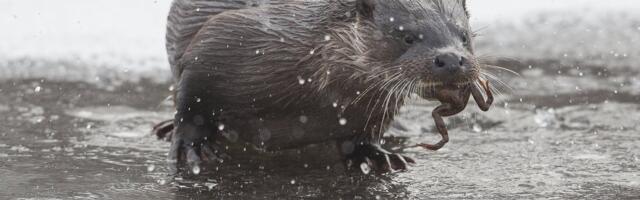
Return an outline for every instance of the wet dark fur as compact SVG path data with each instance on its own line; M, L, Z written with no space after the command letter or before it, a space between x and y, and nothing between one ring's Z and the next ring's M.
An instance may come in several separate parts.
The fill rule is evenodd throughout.
M477 79L479 72L471 47L467 13L462 0L274 0L270 1L230 0L176 0L172 7L168 25L167 46L176 86L176 135L188 141L196 141L203 136L202 132L210 133L211 138L222 135L231 140L240 139L268 149L290 148L330 140L341 140L377 144L393 118L410 94L419 93L428 98L435 87L447 81L457 84L467 84ZM454 51L470 58L469 71L458 77L437 77L431 71L434 57L441 51Z

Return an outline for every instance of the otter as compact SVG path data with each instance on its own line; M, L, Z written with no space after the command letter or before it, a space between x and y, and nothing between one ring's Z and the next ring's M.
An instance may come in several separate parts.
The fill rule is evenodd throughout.
M434 151L448 143L448 134L442 118L457 114L465 108L471 95L483 110L487 110L493 100L488 82L482 78L480 66L474 54L466 0L174 0L168 18L166 44L175 87L174 98L176 112L175 119L158 124L153 131L158 136L170 140L169 160L174 164L186 164L197 167L203 162L220 161L228 157L220 142L247 142L258 148L271 151L294 148L327 141L335 141L348 167L366 164L376 171L387 172L406 170L414 160L408 157L387 151L381 147L382 138L398 111L412 95L417 94L426 99L436 99L443 103L433 113L437 128L443 138L435 145L423 144L417 145Z

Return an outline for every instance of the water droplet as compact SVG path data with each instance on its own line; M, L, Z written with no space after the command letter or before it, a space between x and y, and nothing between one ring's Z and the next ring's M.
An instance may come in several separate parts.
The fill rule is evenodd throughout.
M389 20L390 22L394 22L395 20L395 18L394 17L390 17Z
M218 127L219 130L221 131L225 129L225 125L223 124L219 124Z
M304 85L306 81L301 77L299 76L296 78L298 78L298 82L300 85Z
M207 187L210 191L211 190L219 184L214 183L210 183L208 182L204 184L206 188Z
M260 50L256 50L255 54L260 54Z
M315 48L314 50L310 50L309 53L310 54L312 55L315 54Z
M191 170L194 175L199 175L201 171L201 169L198 165L194 165L196 166L193 166Z
M540 127L545 128L549 127L555 124L557 120L556 118L555 111L554 109L549 109L547 110L536 110L536 115L534 116L534 120Z
M261 141L267 141L271 139L272 134L269 129L263 128L262 128L258 130L259 134L258 136Z
M338 106L338 103L336 102L335 102L331 105L335 108L339 107Z
M404 29L404 26L400 26L397 28L401 31L405 30Z
M37 93L40 92L42 88L39 86L38 86L33 90Z
M308 168L309 166L309 165L305 163L303 166L304 168Z
M200 12L200 8L196 8L196 12Z
M164 179L161 179L157 180L157 183L161 185L165 185L166 184L166 180Z
M147 171L149 172L153 172L155 169L155 165L152 164L152 165L147 166Z
M340 118L339 120L339 124L344 126L345 125L347 124L347 119L343 118Z
M290 182L293 186L296 182L293 178Z
M423 34L419 34L418 38L419 36L419 39L423 40L421 39L424 39L424 35Z
M299 121L302 123L307 123L308 121L308 117L304 115L302 115L299 117Z
M325 41L327 41L331 40L331 36L329 35L325 35L324 38Z
M197 97L196 102L200 103L198 102L201 102L201 100L202 99L198 98Z
M474 124L473 127L473 131L477 133L483 132L482 131L482 127L478 124Z
M92 128L92 124L88 124L86 127L86 129L91 129Z
M366 163L361 163L360 166L361 171L365 174L369 174L371 171L371 170L370 166Z

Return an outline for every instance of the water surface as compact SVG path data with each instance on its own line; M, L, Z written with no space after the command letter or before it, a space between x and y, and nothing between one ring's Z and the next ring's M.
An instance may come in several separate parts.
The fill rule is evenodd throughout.
M494 108L483 114L473 105L460 115L447 119L452 141L442 150L435 152L406 147L417 143L438 141L429 112L438 104L416 100L406 107L388 134L387 145L416 159L418 163L406 172L381 175L365 175L345 172L335 157L317 153L316 147L279 155L248 153L217 166L210 166L199 176L169 177L165 161L168 143L156 140L149 132L153 124L172 117L172 107L163 101L169 94L169 72L162 50L163 17L168 1L143 1L132 4L115 16L106 11L119 9L124 1L101 1L97 4L77 3L72 7L40 1L3 1L0 10L0 24L15 31L0 33L6 41L0 50L0 199L265 199L525 199L538 198L577 199L640 199L640 82L639 51L635 46L640 40L640 21L627 0L597 10L599 4L584 4L589 14L556 1L533 3L526 16L513 12L514 7L502 7L494 12L502 15L497 17L485 10L506 2L498 0L472 6L480 11L475 24L480 33L477 42L478 53L489 63L506 67L517 72L520 76L493 70L505 83L495 83L503 92ZM150 9L149 17L136 18L140 9ZM126 21L135 18L131 23L105 23ZM542 9L553 3L555 9ZM57 15L61 10L68 14Z

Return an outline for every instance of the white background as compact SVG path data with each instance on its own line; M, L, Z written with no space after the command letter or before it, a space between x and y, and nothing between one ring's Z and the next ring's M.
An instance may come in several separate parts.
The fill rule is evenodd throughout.
M164 25L170 2L170 0L0 0L0 62L19 59L66 61L70 60L86 63L97 63L92 66L112 66L134 70L167 69L164 48ZM632 0L526 0L469 0L474 24L491 30L496 28L495 23L517 23L544 11L566 12L570 15L587 15L600 11L636 13L640 10L640 1Z

